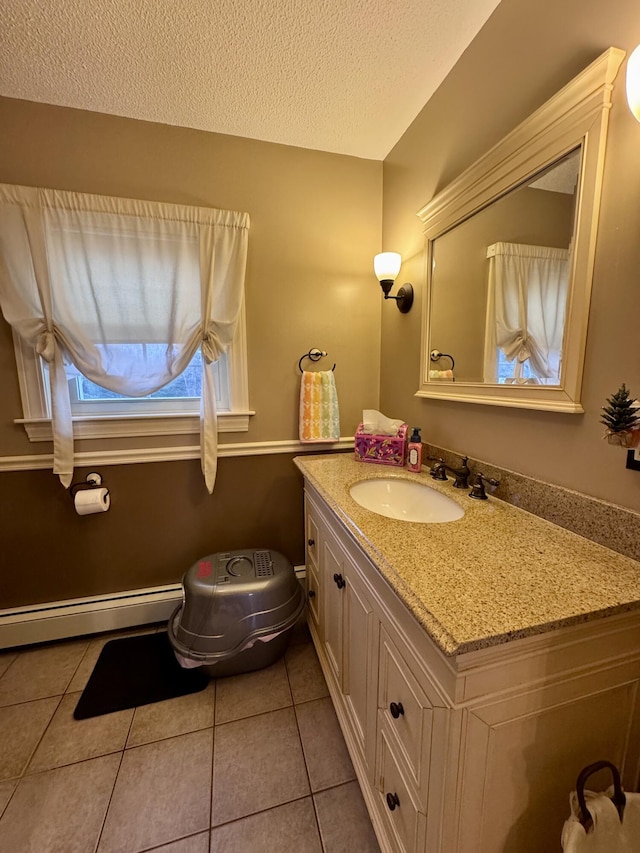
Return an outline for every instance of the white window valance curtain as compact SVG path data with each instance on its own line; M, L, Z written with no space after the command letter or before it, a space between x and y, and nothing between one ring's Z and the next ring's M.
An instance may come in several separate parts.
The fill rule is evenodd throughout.
M73 432L68 384L64 364L69 363L96 384L126 396L142 397L159 389L182 373L200 346L204 358L201 404L201 460L207 488L213 490L217 461L217 427L212 365L232 342L242 304L250 217L245 213L0 184L0 306L7 321L49 364L55 472L66 487L71 483L73 467ZM148 342L164 346L145 347Z
M531 381L546 384L559 384L569 273L569 250L513 243L497 242L487 249L489 261L487 318L485 334L485 353L484 382L497 383L497 361L498 349L502 350L507 360L514 363L513 376L509 381L516 383ZM527 362L532 379L524 377L524 366Z

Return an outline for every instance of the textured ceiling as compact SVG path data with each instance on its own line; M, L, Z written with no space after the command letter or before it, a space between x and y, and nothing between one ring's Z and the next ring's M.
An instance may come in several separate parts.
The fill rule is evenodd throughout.
M382 160L441 82L499 2L494 0L154 0L2 0L0 7L0 95Z

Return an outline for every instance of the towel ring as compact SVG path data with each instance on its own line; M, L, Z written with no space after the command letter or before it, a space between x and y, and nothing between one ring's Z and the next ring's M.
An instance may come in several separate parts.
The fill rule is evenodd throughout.
M626 802L626 798L621 786L620 776L617 767L609 761L601 760L585 767L580 773L577 780L576 787L577 796L580 812L580 822L587 832L593 823L591 815L586 806L584 791L584 786L588 777L592 774L602 769L609 769L613 775L614 790L612 801L616 807L621 823L622 821Z
M449 354L443 353L436 349L433 349L430 354L430 359L433 363L443 357L447 358L451 360L451 370L453 370L455 366L455 362L453 356Z
M327 351L322 351L316 348L312 348L305 354L300 358L298 364L300 372L303 373L302 363L305 358L309 358L312 362L316 362L320 360L320 358L327 356ZM331 371L335 371L336 364L334 364Z

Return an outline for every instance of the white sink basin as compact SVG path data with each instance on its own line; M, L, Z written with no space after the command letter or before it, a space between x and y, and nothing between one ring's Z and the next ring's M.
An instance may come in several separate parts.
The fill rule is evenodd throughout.
M373 512L392 519L424 523L442 523L459 519L464 515L464 511L458 503L427 485L413 481L396 478L377 478L356 482L350 489L351 497L361 506Z

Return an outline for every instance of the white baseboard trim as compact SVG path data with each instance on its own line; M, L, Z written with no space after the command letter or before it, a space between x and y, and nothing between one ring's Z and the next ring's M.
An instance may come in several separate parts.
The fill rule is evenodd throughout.
M16 608L0 610L0 649L4 649L99 633L166 621L183 597L181 583L143 589L131 590L104 595L44 603ZM296 577L303 583L305 578L305 565L295 567Z
M0 648L8 648L115 630L167 620L182 598L181 584L126 591L113 594L47 603L0 611Z
M154 462L191 460L200 458L200 447L196 445L120 450L99 450L75 452L73 464L77 467ZM354 436L346 436L333 443L303 443L295 439L273 441L226 443L218 445L218 457L224 457L279 454L284 453L316 453L325 450L333 451L354 448ZM0 457L0 471L20 471L49 469L53 467L53 454L30 454L28 455Z

